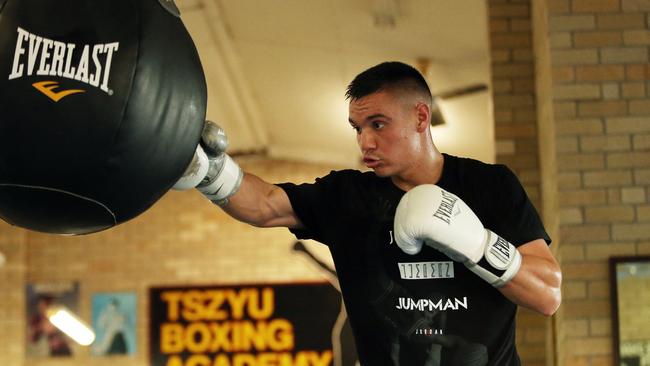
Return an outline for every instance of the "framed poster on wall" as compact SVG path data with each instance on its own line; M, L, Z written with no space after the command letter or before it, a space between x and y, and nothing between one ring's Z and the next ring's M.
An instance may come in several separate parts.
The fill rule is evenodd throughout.
M610 270L610 283L612 308L613 346L614 364L622 366L639 366L650 365L650 256L630 256L626 257L613 257L609 258Z
M96 338L91 348L91 353L95 356L132 355L136 353L136 346L137 342L136 335L136 314L137 310L135 293L98 293L93 295L92 300L92 324L96 334Z
M26 341L26 357L65 357L72 356L76 351L78 346L67 336L53 325L48 319L46 311L53 306L63 306L74 313L78 313L79 295L79 284L75 282L66 282L36 283L26 284L26 314L27 318Z
M158 287L149 290L150 314L150 362L152 366L275 365L331 365L333 357L332 341L341 309L341 294L328 283L307 283L303 284L264 284L221 286Z

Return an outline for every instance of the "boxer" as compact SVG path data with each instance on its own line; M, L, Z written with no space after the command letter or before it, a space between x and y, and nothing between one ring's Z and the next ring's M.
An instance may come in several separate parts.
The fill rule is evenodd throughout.
M385 62L362 72L348 86L346 96L349 101L349 123L354 131L368 171L348 170L333 171L311 183L270 183L241 170L225 153L223 130L210 122L204 130L199 152L205 149L206 157L196 158L179 184L183 188L195 186L232 217L258 227L287 227L300 239L314 239L328 246L332 254L362 365L520 365L515 344L515 316L518 305L548 316L556 312L561 300L561 271L549 248L551 241L538 215L517 178L506 166L489 164L440 152L434 144L430 128L433 101L427 83L417 70L400 62Z

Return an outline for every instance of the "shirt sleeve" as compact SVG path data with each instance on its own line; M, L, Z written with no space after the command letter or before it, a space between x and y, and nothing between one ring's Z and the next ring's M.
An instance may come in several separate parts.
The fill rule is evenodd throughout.
M340 217L340 206L335 203L341 198L340 185L340 176L335 172L330 172L330 174L316 179L314 183L305 183L297 185L293 183L282 183L276 184L286 192L295 213L305 227L301 229L289 229L298 239L312 239L328 245L331 241L331 231L327 228L336 225L337 218Z
M502 216L497 222L495 232L516 246L522 245L534 240L543 239L550 245L551 239L545 229L537 211L530 200L520 182L514 173L504 165L500 177L500 196L499 201L502 206L500 211Z

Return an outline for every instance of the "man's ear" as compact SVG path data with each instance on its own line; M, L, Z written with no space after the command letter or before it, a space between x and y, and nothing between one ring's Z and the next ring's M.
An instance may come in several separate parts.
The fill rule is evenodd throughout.
M417 125L417 131L422 132L430 127L431 115L431 107L427 104L419 101L416 105Z

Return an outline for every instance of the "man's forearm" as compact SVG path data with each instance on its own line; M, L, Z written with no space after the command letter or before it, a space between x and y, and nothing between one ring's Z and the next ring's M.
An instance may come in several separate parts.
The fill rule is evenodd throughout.
M561 303L561 273L559 267L555 261L544 256L539 256L529 251L536 246L546 246L542 239L540 243L531 243L534 247L523 248L521 252L522 256L522 265L516 276L505 286L499 289L503 295L518 305L522 306L547 316L553 315Z
M259 227L290 227L295 228L301 226L298 220L293 213L288 198L283 190L277 186L269 183L250 173L244 173L244 177L238 192L231 197L228 204L222 207L224 211L237 220Z

